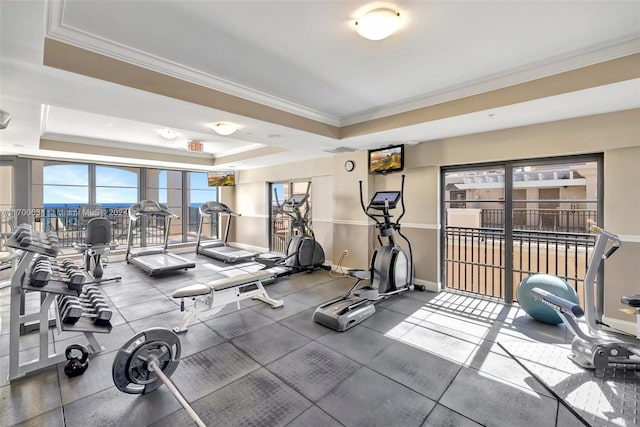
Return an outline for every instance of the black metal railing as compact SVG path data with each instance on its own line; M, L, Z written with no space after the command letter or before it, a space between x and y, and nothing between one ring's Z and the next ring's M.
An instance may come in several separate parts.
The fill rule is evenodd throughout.
M286 217L279 216L275 218L272 222L271 245L271 252L279 253L283 255L287 253L287 247L291 234L290 220Z
M563 232L586 232L589 228L591 224L595 224L597 220L597 211L594 209L557 209L553 208L547 209L542 208L536 209L513 208L513 225L514 229L527 230L537 230ZM505 221L504 214L504 209L489 209L483 208L481 211L481 225L485 228L503 228Z
M448 288L500 298L505 298L505 257L512 256L513 294L515 298L517 285L526 277L539 273L551 274L562 278L572 285L582 299L582 288L592 248L595 242L595 235L586 233L565 233L525 230L516 230L512 233L513 251L510 255L505 252L505 234L502 228L481 228L445 227L445 283Z
M68 207L50 207L34 209L32 224L35 229L43 231L57 233L63 252L70 252L64 250L71 248L76 244L84 243L86 224L81 223L78 214L78 206ZM134 225L132 246L142 245L143 240L146 245L155 245L162 244L164 237L164 228L165 222L164 218L149 218L138 222ZM102 216L106 217L112 222L112 240L123 246L126 245L129 221L128 205L102 207ZM142 229L145 230L143 239Z

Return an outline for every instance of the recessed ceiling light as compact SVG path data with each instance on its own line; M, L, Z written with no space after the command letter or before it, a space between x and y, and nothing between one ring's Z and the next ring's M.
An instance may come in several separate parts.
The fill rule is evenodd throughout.
M175 139L179 134L179 133L173 130L169 129L158 129L157 131L160 136L165 139L170 140Z
M226 136L230 135L234 133L239 129L236 125L226 122L217 122L219 123L214 123L207 125L211 128L217 133L220 135Z
M378 8L370 11L365 14L355 22L357 33L363 37L372 40L381 40L386 38L393 34L400 26L400 16L399 12L386 8Z

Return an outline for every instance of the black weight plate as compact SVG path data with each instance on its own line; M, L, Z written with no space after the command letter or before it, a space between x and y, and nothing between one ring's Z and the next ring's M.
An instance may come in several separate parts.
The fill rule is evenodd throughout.
M150 328L135 335L125 343L115 356L112 368L112 374L115 385L121 391L132 394L147 393L154 390L163 384L159 377L147 367L149 359L154 359L167 378L174 372L178 365L181 351L180 339L173 331L163 328Z

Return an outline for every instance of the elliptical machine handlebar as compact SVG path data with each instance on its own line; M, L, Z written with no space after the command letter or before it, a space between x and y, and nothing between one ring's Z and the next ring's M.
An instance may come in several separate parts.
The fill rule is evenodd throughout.
M363 212L379 226L383 225L390 226L397 230L400 228L400 222L406 211L404 200L404 188L405 176L404 173L401 177L400 202L401 208L402 208L401 213L397 218L395 222L391 222L390 220L393 216L389 214L389 203L385 199L385 203L382 215L378 214L373 214L368 211L372 208L372 199L366 207L365 207L363 195L362 180L359 181L360 202ZM379 217L385 218L385 222L379 221ZM395 208L395 205L390 207Z

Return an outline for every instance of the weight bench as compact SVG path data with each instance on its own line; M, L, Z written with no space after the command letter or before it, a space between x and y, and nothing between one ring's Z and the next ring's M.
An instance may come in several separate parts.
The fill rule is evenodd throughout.
M251 298L264 302L274 308L282 306L283 301L270 298L265 290L262 282L273 278L273 274L267 271L261 270L253 273L244 273L231 277L214 280L205 284L197 284L184 287L173 292L172 297L181 299L180 310L185 311L185 298L193 299L193 305L181 321L178 327L172 330L177 333L182 333L187 331L186 325L198 309L204 306L203 310L211 310L210 315L216 314L224 308L227 304L235 302L240 309L240 301Z

